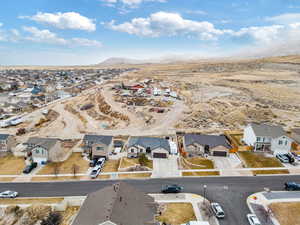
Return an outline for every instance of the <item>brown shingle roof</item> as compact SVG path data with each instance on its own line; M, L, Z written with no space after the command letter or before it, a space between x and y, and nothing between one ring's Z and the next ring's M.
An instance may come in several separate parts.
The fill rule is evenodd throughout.
M118 225L141 225L148 224L146 225L154 224L154 218L156 211L156 204L152 197L140 191L132 186L122 182L111 186L106 187L100 190L90 194L88 196L81 207L79 212L74 221L71 225L98 225L103 223L107 221L110 221Z

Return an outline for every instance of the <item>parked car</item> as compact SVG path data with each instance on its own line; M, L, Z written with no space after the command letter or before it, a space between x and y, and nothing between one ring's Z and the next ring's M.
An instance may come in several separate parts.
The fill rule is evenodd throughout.
M103 166L104 164L106 159L104 158L99 158L97 162L96 161L96 166L104 167Z
M256 216L257 215L251 214L247 214L247 218L250 225L261 225L260 221L259 220Z
M285 185L285 190L290 191L299 191L300 189L300 184L299 184L295 182L286 182Z
M276 157L278 159L283 163L289 163L289 157L288 159L285 155L281 154L277 154Z
M18 192L8 190L0 193L0 198L16 198L18 196Z
M96 164L98 160L96 159L94 159L90 161L89 166L91 167L95 167Z
M289 153L297 160L300 161L300 155L299 155L294 152Z
M36 168L38 164L35 162L33 163L29 164L31 165L26 166L24 170L23 169L23 173L28 174L34 169Z
M162 188L161 192L164 193L180 193L183 189L183 187L176 184L172 184L174 185L166 185Z
M99 167L97 168L95 170L95 168L91 171L90 176L92 179L98 178L97 177L100 173L101 172L101 168Z
M289 154L282 154L287 157L289 161L290 164L291 162L291 164L295 162L295 157L294 159L293 155Z
M213 202L212 204L211 202L211 207L215 215L218 219L221 219L225 217L225 214L222 208L219 203Z

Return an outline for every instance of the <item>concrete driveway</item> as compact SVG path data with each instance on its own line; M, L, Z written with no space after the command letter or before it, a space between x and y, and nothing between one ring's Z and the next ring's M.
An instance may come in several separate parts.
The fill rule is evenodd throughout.
M214 161L215 168L217 169L221 169L221 175L226 176L237 176L242 175L241 172L242 171L233 171L235 170L230 171L230 169L241 168L242 168L242 163L241 161L236 154L230 154L230 156L228 157L218 157L214 156L209 158ZM226 171L222 171L223 168ZM245 173L244 171L243 173Z
M172 177L176 177L180 176L180 174L177 161L178 157L179 156L176 156L170 155L168 159L165 159L153 158L153 172L151 177L154 178Z

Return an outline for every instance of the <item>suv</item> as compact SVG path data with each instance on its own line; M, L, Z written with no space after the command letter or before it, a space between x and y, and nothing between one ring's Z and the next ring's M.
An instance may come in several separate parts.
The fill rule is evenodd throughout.
M299 191L300 189L300 184L299 184L295 182L286 182L285 185L285 190L290 191Z
M225 214L222 208L219 203L211 203L211 207L215 215L218 219L224 218L225 216Z
M97 168L95 168L91 171L90 176L92 179L98 178L97 177L100 173L101 172L101 168L99 167Z
M105 162L105 158L99 158L97 162L96 161L96 166L103 167L103 166Z
M276 157L277 158L283 163L289 163L289 158L286 156L282 154L277 154Z
M24 168L23 173L25 174L29 174L33 169L37 167L37 163L35 162L33 163L32 163Z
M162 188L161 192L164 193L180 193L183 189L184 188L176 184L172 184L174 185L166 185Z
M291 164L295 162L295 157L294 159L293 155L289 154L282 154L285 156L289 159L289 163L291 163Z

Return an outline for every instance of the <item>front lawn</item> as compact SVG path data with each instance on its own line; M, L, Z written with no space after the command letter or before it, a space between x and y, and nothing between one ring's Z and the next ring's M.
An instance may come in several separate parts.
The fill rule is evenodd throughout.
M124 168L133 167L139 164L140 164L139 159L140 158L130 158L124 157L121 159L120 168ZM145 160L145 166L151 169L153 169L153 161L151 160Z
M57 168L58 174L73 174L74 165L76 165L76 173L86 173L89 167L89 162L82 157L81 154L82 153L72 153L70 157L66 160L62 162L54 163L49 163L44 166L38 173L40 175L50 174L54 174L55 168L56 166Z
M161 216L158 216L157 219L159 221L164 222L167 224L178 225L185 224L190 221L194 221L197 220L195 216L192 204L188 203L167 203L169 204L165 204L166 209L162 212Z
M102 172L116 172L118 171L119 163L120 165L120 160L107 160L106 162L105 160L104 168L103 166Z
M293 225L300 224L300 202L287 202L283 203L274 203L270 205L269 204L269 208L273 211L274 215L281 225Z
M266 157L263 153L245 152L240 152L238 153L240 157L244 162L246 167L249 168L268 168L284 167L280 161L277 158L273 157ZM252 171L254 175L259 174L287 174L289 173L288 170L254 170L256 171Z
M151 173L134 173L130 174L130 173L128 174L119 174L118 177L121 178L133 179L136 178L144 178L151 177Z
M206 158L200 157L192 157L190 158L181 158L181 164L184 170L188 170L197 169L197 170L202 169L214 169L214 165L212 161ZM209 172L205 171L203 172L182 172L183 176L210 176L219 175L219 172L217 171L213 171Z
M0 175L17 175L22 174L22 172L25 167L25 162L24 158L20 157L16 157L11 154L6 156L0 157Z

